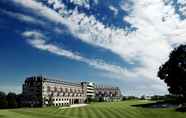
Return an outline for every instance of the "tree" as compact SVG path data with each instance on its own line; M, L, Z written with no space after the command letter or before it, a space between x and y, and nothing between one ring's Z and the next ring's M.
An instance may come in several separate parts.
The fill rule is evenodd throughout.
M8 103L6 99L6 94L5 93L0 91L0 109L5 108L7 108Z
M168 87L169 92L174 95L178 96L182 98L186 98L186 45L180 45L180 46L176 48L171 52L169 56L169 60L166 62L161 66L160 67L158 73L158 77L166 83Z
M5 93L0 91L0 99L6 99L6 94Z
M8 102L8 107L11 108L16 108L18 105L16 99L17 95L14 93L10 93L12 92L8 93L7 97L6 98Z
M143 94L140 99L143 100L147 99L146 98L145 94L144 96Z
M25 100L24 95L23 94L19 94L16 96L17 106L18 107L24 107L23 101Z

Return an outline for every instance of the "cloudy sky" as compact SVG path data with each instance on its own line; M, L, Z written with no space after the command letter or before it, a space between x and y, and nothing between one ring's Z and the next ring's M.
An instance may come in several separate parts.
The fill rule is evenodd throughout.
M142 95L167 94L167 88L163 81L156 77L159 66L167 60L170 52L177 46L186 42L186 0L0 0L0 90L21 92L21 85L26 77L34 75L43 75L50 78L76 82L83 81L92 81L97 83L115 86L119 86L124 95L134 95L138 96Z

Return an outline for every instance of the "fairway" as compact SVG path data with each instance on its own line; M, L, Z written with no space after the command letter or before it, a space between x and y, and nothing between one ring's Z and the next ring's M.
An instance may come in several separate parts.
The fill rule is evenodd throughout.
M124 102L102 103L96 103L89 105L85 107L77 108L62 109L56 108L32 108L18 109L4 110L0 110L0 118L186 118L186 113L183 113L177 112L173 109L156 109L133 107L130 105L139 104L147 103L144 101L126 101Z

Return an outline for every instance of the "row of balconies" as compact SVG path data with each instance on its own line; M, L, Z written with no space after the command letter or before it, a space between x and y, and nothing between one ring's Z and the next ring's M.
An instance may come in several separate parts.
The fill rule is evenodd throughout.
M42 94L52 96L58 96L71 97L78 97L85 96L85 94L80 93L82 94L78 93L62 93L56 92L54 93L50 92L46 92Z
M44 91L53 92L65 92L78 93L82 93L85 91L82 89L68 88L62 88L52 87L51 87L44 88Z
M118 96L120 94L114 93L96 93L96 96Z
M97 97L117 97L115 95L109 94L111 95L105 94L96 94Z
M99 90L105 90L114 91L121 90L117 87L113 87L109 88L105 87L97 87L94 89Z
M100 91L96 90L95 93L98 94L117 94L121 92L117 91Z

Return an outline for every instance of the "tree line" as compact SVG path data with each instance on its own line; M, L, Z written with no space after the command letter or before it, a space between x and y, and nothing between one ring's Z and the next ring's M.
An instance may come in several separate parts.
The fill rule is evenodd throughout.
M11 92L10 92L7 94L1 91L0 92L0 109L9 108L15 108L22 107L21 101L23 98L22 94L18 94Z

